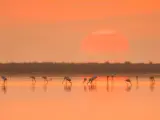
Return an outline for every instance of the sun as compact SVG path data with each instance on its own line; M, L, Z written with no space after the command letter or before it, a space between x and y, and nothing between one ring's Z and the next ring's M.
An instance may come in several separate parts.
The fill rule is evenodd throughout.
M107 55L111 56L118 55L118 56L123 55L127 53L129 47L128 40L125 36L115 31L111 30L98 30L100 31L93 32L82 40L81 47L81 49L84 54L91 55Z

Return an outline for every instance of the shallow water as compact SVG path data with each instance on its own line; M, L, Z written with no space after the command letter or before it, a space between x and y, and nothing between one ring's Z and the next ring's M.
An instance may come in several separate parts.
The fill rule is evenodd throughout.
M160 116L159 112L160 108L160 79L156 77L156 83L152 85L147 77L143 77L139 78L138 85L135 78L131 78L132 82L132 87L126 85L124 81L125 77L117 77L112 81L110 78L107 83L107 77L102 77L98 78L96 83L92 86L82 85L82 77L73 77L72 80L73 82L72 87L69 83L66 85L62 85L63 77L53 77L53 80L48 82L48 84L41 79L42 78L37 78L37 81L34 85L29 77L14 77L9 79L6 86L1 85L0 98L0 120L63 120L87 120L85 119L92 120L129 120L160 120Z

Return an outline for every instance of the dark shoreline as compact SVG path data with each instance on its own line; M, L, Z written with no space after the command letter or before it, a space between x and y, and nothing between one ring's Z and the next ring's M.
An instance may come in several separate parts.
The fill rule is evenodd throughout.
M37 76L41 75L56 76L63 76L67 75L76 76L89 76L94 74L103 76L115 74L120 75L138 75L140 74L145 76L146 75L154 74L155 75L159 76L160 72L160 64L155 64L133 63L135 64L127 62L125 63L82 63L12 63L0 64L0 74L16 76L33 75Z

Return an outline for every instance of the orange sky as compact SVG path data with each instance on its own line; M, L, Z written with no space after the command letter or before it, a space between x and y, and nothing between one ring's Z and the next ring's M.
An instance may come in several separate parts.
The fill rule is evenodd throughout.
M119 32L123 34L128 39L129 45L128 55L122 57L121 61L128 60L136 62L146 62L150 60L157 62L160 62L160 57L153 53L158 52L160 41L159 42L160 37L159 33L160 27L160 8L159 6L160 2L157 0L142 0L129 2L128 0L82 0L78 1L72 0L6 0L0 2L0 40L1 44L0 48L1 60L2 62L11 61L72 61L79 62L88 61L103 61L107 60L114 61L119 60L119 56L110 55L110 53L101 55L90 56L85 54L81 52L80 48L81 48L80 44L86 36L90 35L92 32L100 30L114 30Z
M159 4L158 0L144 0L135 1L121 0L82 0L78 1L72 0L6 0L1 4L2 14L3 16L8 18L19 22L23 20L23 21L32 22L49 22L47 21L54 22L79 20L94 19L102 19L108 16L121 16L125 15L142 14L150 14L155 13L160 11Z

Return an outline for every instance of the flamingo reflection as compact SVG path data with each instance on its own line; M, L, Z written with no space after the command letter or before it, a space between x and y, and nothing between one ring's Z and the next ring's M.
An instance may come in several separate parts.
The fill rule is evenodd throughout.
M109 93L109 76L107 76L107 83L106 88Z
M72 84L69 84L65 83L64 86L64 90L67 92L71 92Z
M127 86L125 90L128 92L130 92L132 87L131 85L129 86Z
M31 85L31 88L32 92L35 92L35 87L36 83L34 81Z
M136 76L136 89L140 88L139 87L139 78L140 77Z
M48 92L47 91L48 82L44 82L44 87L43 85L44 92Z
M1 87L2 90L5 95L7 93L7 89L6 84L3 84Z
M88 89L90 92L95 91L97 91L97 87L96 84L90 84L92 85L88 85Z

